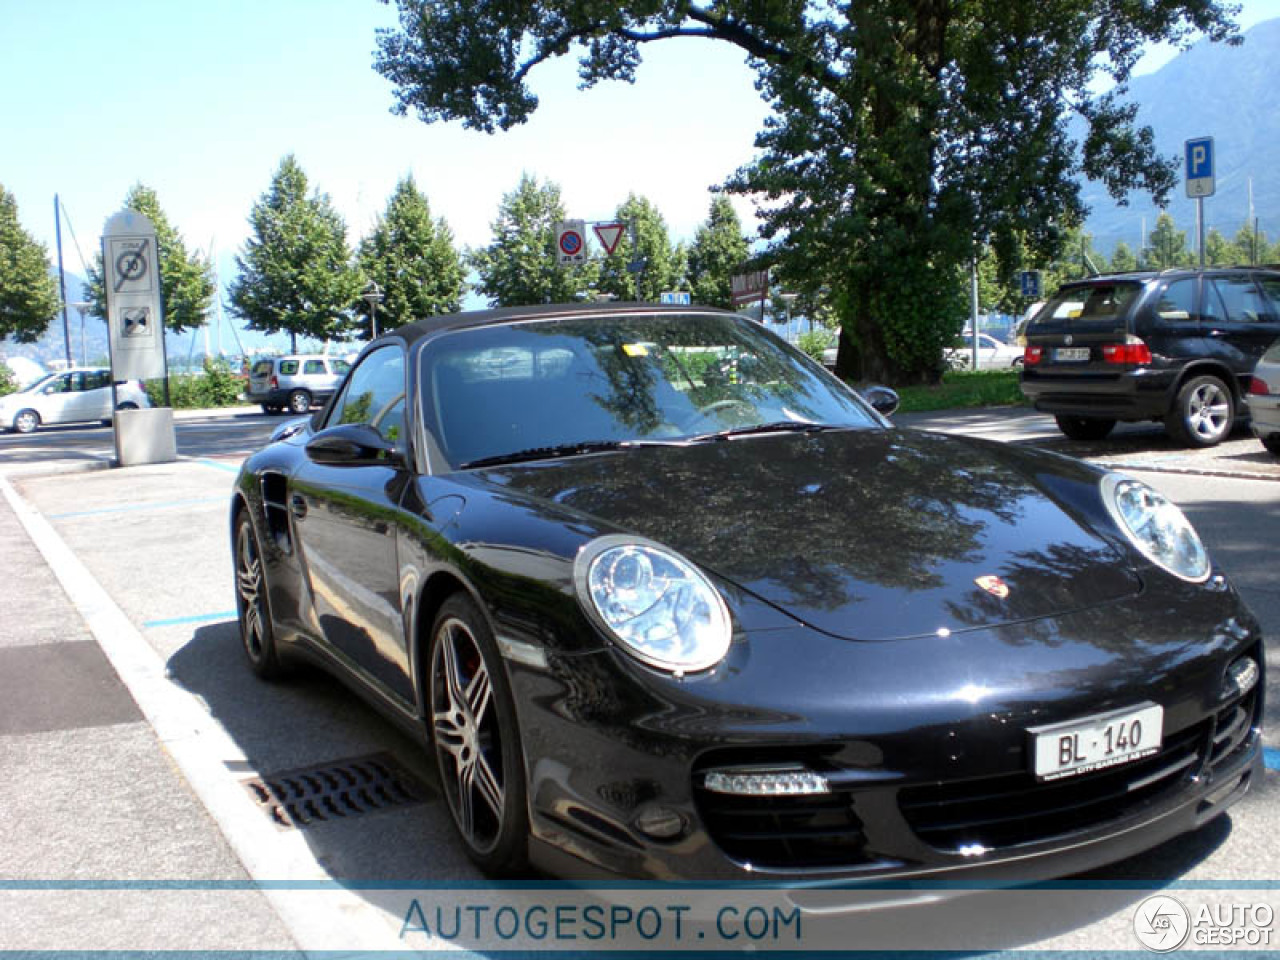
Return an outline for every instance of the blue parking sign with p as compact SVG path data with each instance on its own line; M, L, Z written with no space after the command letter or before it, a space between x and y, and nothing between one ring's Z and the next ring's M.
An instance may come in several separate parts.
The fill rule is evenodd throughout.
M1194 198L1211 196L1215 191L1214 156L1213 137L1205 137L1185 141L1185 164L1186 196Z

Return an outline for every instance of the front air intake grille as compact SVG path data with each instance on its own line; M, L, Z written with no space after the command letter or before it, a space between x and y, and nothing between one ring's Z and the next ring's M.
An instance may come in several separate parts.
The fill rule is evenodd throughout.
M713 840L732 859L755 866L798 868L852 864L864 860L862 824L854 813L851 793L836 790L830 793L804 796L743 796L718 793L697 785L695 794L702 821Z
M309 767L278 772L242 782L251 797L279 829L303 828L319 823L349 818L386 809L425 803L429 796L429 790L389 753L379 753Z
M1220 710L1215 719L1215 728L1210 756L1211 767L1217 768L1232 761L1240 749L1247 749L1250 741L1249 734L1254 725L1257 706L1257 691L1252 691L1235 703Z
M1210 731L1209 720L1169 736L1160 752L1152 757L1107 770L1049 782L1039 782L1028 772L906 788L899 792L899 807L905 819L921 841L950 854L976 846L990 850L1040 842L1123 819L1184 786L1202 767Z

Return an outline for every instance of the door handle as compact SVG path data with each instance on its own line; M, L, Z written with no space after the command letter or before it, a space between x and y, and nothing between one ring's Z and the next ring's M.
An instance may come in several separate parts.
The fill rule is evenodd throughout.
M308 511L308 507L305 498L298 494L293 494L290 501L291 511L296 519L300 520L304 519Z

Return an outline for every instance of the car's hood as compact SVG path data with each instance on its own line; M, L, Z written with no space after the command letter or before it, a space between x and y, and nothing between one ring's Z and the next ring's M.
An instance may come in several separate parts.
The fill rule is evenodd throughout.
M635 533L662 543L815 628L850 639L873 640L987 626L1084 608L1139 591L1142 585L1120 550L1093 530L1085 516L1105 517L1090 468L1067 460L987 443L908 430L852 430L809 435L756 436L691 446L658 447L483 470L483 482L499 485L507 496L552 502L594 518L598 525Z

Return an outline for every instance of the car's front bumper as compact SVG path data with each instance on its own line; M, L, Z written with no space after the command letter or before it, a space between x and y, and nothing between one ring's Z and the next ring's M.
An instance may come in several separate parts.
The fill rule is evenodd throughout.
M545 667L509 661L525 745L534 854L548 870L567 876L623 875L658 880L817 882L922 878L1023 882L1063 875L1125 858L1203 824L1240 797L1259 774L1263 676L1245 696L1232 697L1223 678L1228 665L1244 654L1261 661L1261 632L1228 587L1218 592L1170 587L1137 598L1047 621L879 645L819 638L804 627L748 637L711 676L682 681L656 675L615 650L562 657ZM1164 748L1155 757L1046 785L1028 773L1027 728L1098 713L1149 698L1164 706ZM700 783L708 768L796 761L829 777L833 792L819 797L736 798L710 794ZM646 825L680 823L668 839L648 834ZM993 652L1005 652L1004 667L991 667ZM844 664L830 655L843 645Z

